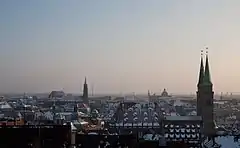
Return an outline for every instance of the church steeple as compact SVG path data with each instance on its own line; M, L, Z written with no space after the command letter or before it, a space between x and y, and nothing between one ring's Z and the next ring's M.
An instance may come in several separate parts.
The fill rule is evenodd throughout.
M203 124L203 128L202 130L204 135L210 137L215 134L213 108L213 103L214 93L212 89L213 84L212 84L211 80L209 64L208 54L206 51L206 59L205 68L203 65L203 59L201 56L201 61L199 78L197 94L197 115L202 117ZM207 47L206 50L208 49Z
M85 76L85 78L83 90L83 99L84 103L88 104L88 89L87 80Z
M85 76L85 79L84 84L87 84L87 80Z
M149 89L148 91L148 97L151 96Z
M202 84L203 84L204 78L204 74L205 76L204 71L203 58L203 50L201 50L201 60L200 67L199 76L198 85L197 83L198 87Z
M205 67L204 80L203 84L206 85L212 85L210 72L209 65L208 54L208 50L206 53L206 60ZM207 47L206 49L208 49Z

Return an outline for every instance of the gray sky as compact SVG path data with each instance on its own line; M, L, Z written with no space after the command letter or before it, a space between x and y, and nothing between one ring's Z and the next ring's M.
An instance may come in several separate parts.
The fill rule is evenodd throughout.
M149 1L143 0L120 0L116 1L102 0L73 1L59 0L44 0L38 1L24 0L0 1L0 66L1 70L0 79L0 92L47 92L53 90L63 89L68 92L81 92L85 75L87 76L90 88L93 84L95 93L111 93L130 92L147 93L148 89L155 91L165 88L174 93L186 93L195 92L198 75L200 56L200 51L206 44L209 48L210 64L213 83L216 92L225 91L237 92L240 84L240 72L238 68L240 52L239 48L240 30L240 0L234 0L229 1L223 0L207 0L197 1L187 0L183 1L175 0L168 1L154 0Z

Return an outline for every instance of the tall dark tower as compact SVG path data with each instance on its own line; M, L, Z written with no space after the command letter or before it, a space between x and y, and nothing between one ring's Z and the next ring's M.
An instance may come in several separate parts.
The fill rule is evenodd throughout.
M209 66L208 53L206 54L205 72L204 69L202 61L202 57L201 60L200 73L199 78L197 96L197 114L200 116L202 116L203 122L203 132L205 136L213 136L215 133L215 128L213 116L213 100L214 94L213 89L213 85L211 81L211 78Z
M204 51L201 51L201 60L200 65L199 78L197 86L198 90L197 91L197 115L200 116L202 115L201 110L202 112L202 105L201 105L203 101L201 100L203 99L200 99L202 94L200 93L202 89L204 78L204 71L203 58L203 54L202 52Z
M83 101L85 104L89 104L88 99L88 87L86 78L85 76L85 80L83 90Z

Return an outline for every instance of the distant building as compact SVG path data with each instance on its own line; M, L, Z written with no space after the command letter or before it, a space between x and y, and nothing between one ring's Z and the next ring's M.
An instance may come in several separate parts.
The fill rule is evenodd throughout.
M87 81L85 76L85 79L83 87L83 97L82 95L83 103L84 103L88 105L89 105L88 94L88 86Z
M24 125L24 120L22 116L19 112L11 111L7 111L9 112L1 112L0 115L0 125Z
M56 98L54 99L59 98L64 98L65 97L65 93L62 91L53 91L49 94L49 98Z
M90 109L88 105L84 103L79 103L75 106L78 108L76 108L78 112L80 112L88 114L90 113Z
M162 91L161 97L169 97L168 93L164 87L163 93Z
M173 97L169 95L165 87L163 91L161 94L162 95L157 95L155 94L151 95L149 90L148 92L148 97L150 102L158 102L163 99L168 99Z
M11 111L14 109L9 105L10 104L5 101L1 102L0 103L0 111Z

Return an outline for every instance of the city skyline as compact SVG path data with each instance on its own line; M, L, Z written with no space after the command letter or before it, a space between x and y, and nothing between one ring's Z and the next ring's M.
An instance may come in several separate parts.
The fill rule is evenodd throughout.
M125 0L119 1L77 1L69 2L61 0L55 1L0 1L0 66L1 70L0 79L0 93L20 93L26 92L33 93L38 93L64 89L65 92L81 93L85 75L87 79L90 93L93 85L95 93L111 93L116 94L134 92L147 94L147 90L154 92L159 92L165 88L171 93L195 93L197 89L198 74L200 59L200 52L205 46L209 47L209 58L211 74L215 92L240 92L238 86L240 82L240 70L236 67L239 62L240 46L238 42L240 35L240 21L237 17L240 13L240 1L234 0L229 2L221 0L205 1L185 1L185 3L175 0L170 2L153 0L149 1L129 1Z

